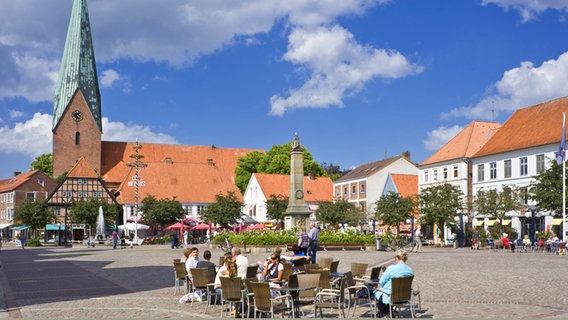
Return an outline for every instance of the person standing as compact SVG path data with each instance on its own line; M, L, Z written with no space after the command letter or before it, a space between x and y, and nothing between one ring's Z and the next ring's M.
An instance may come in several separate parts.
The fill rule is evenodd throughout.
M187 229L184 232L183 237L184 235L184 247L187 247L189 243L189 233Z
M473 234L472 239L472 250L479 250L480 232L476 229Z
M308 233L306 232L306 228L305 226L301 226L301 231L298 238L298 244L297 244L301 251L307 256L308 254L308 252L310 240Z
M419 252L423 252L422 247L422 239L421 230L420 226L418 226L415 231L414 239L415 243L415 247L414 249L417 254Z
M24 249L26 244L26 236L24 232L22 232L20 236L20 240L22 249Z
M116 230L113 230L112 234L113 248L114 249L118 248L117 247L118 238L118 234Z
M309 239L309 243L310 241L309 248L309 255L311 259L311 261L314 265L316 262L316 254L318 249L319 243L319 231L316 227L314 223L310 223Z

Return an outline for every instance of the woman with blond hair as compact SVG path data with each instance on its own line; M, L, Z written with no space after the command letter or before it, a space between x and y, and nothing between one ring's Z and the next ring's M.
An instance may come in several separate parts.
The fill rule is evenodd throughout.
M380 316L386 316L389 310L388 306L390 303L390 297L392 290L392 278L402 277L407 276L414 275L413 271L406 263L408 257L408 253L403 249L398 249L395 253L394 259L395 263L387 268L383 273L379 281L381 287L381 291L377 290L374 293L377 301L377 305L379 310Z

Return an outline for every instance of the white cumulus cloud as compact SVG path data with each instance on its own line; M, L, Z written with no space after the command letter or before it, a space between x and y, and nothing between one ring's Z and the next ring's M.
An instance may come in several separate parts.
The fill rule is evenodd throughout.
M126 93L130 91L131 87L131 83L129 78L121 75L116 70L108 69L101 72L100 80L100 84L102 88L110 88L116 85L122 87L122 91Z
M46 153L52 153L52 115L48 114L35 113L31 119L16 123L13 127L6 125L0 128L0 152L11 154L21 154L33 157ZM103 140L108 141L134 141L137 139L142 142L172 144L178 144L175 138L166 134L153 132L151 127L132 123L126 124L119 122L110 122L107 117L103 117L103 129L104 131Z
M568 56L568 52L565 52L556 59L552 59L544 62L539 66L535 66L532 62L522 62L519 67L505 71L502 78L498 82L493 85L491 93L476 104L471 106L463 106L442 114L442 119L447 119L453 117L463 117L471 119L484 120L492 120L492 111L490 110L494 109L496 115L503 111L510 111L525 107L567 95L568 89Z
M450 140L463 130L463 127L456 125L449 127L443 126L431 131L427 133L427 140L422 141L424 146L426 150L431 151L436 151L444 145Z
M311 29L297 28L290 34L289 39L288 51L284 54L284 59L310 73L310 77L301 88L291 90L287 96L273 95L270 100L271 104L271 114L281 116L287 111L299 108L324 108L332 106L342 107L344 98L363 90L366 82L378 77L389 78L398 78L419 73L423 70L423 67L410 63L403 55L396 51L379 49L359 44L354 38L353 34L339 25L328 27L319 27Z
M502 7L507 10L512 9L519 11L524 22L534 19L536 15L540 14L548 10L556 10L561 12L568 13L568 2L565 0L482 0L482 5L494 4Z
M13 119L25 116L25 113L23 111L15 110L9 110L9 115L11 119Z

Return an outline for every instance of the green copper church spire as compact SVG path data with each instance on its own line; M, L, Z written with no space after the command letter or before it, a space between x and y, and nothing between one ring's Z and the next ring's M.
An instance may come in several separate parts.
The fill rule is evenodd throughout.
M55 92L53 118L53 129L56 127L62 115L76 90L80 89L88 105L94 119L102 133L101 112L101 103L91 31L87 5L87 0L74 0L65 46Z

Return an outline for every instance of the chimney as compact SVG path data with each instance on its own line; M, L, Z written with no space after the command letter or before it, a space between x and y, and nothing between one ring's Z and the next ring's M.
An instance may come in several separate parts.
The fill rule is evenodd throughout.
M402 156L408 160L410 160L411 153L408 151L406 151L402 153Z
M215 162L214 164L213 159L209 158L211 159L207 159L207 162L208 166L212 167L215 166Z
M14 173L14 177L15 177L21 174L21 172L19 171L15 171Z
M315 179L315 175L313 171L309 171L308 173L308 177L310 181L314 181Z

